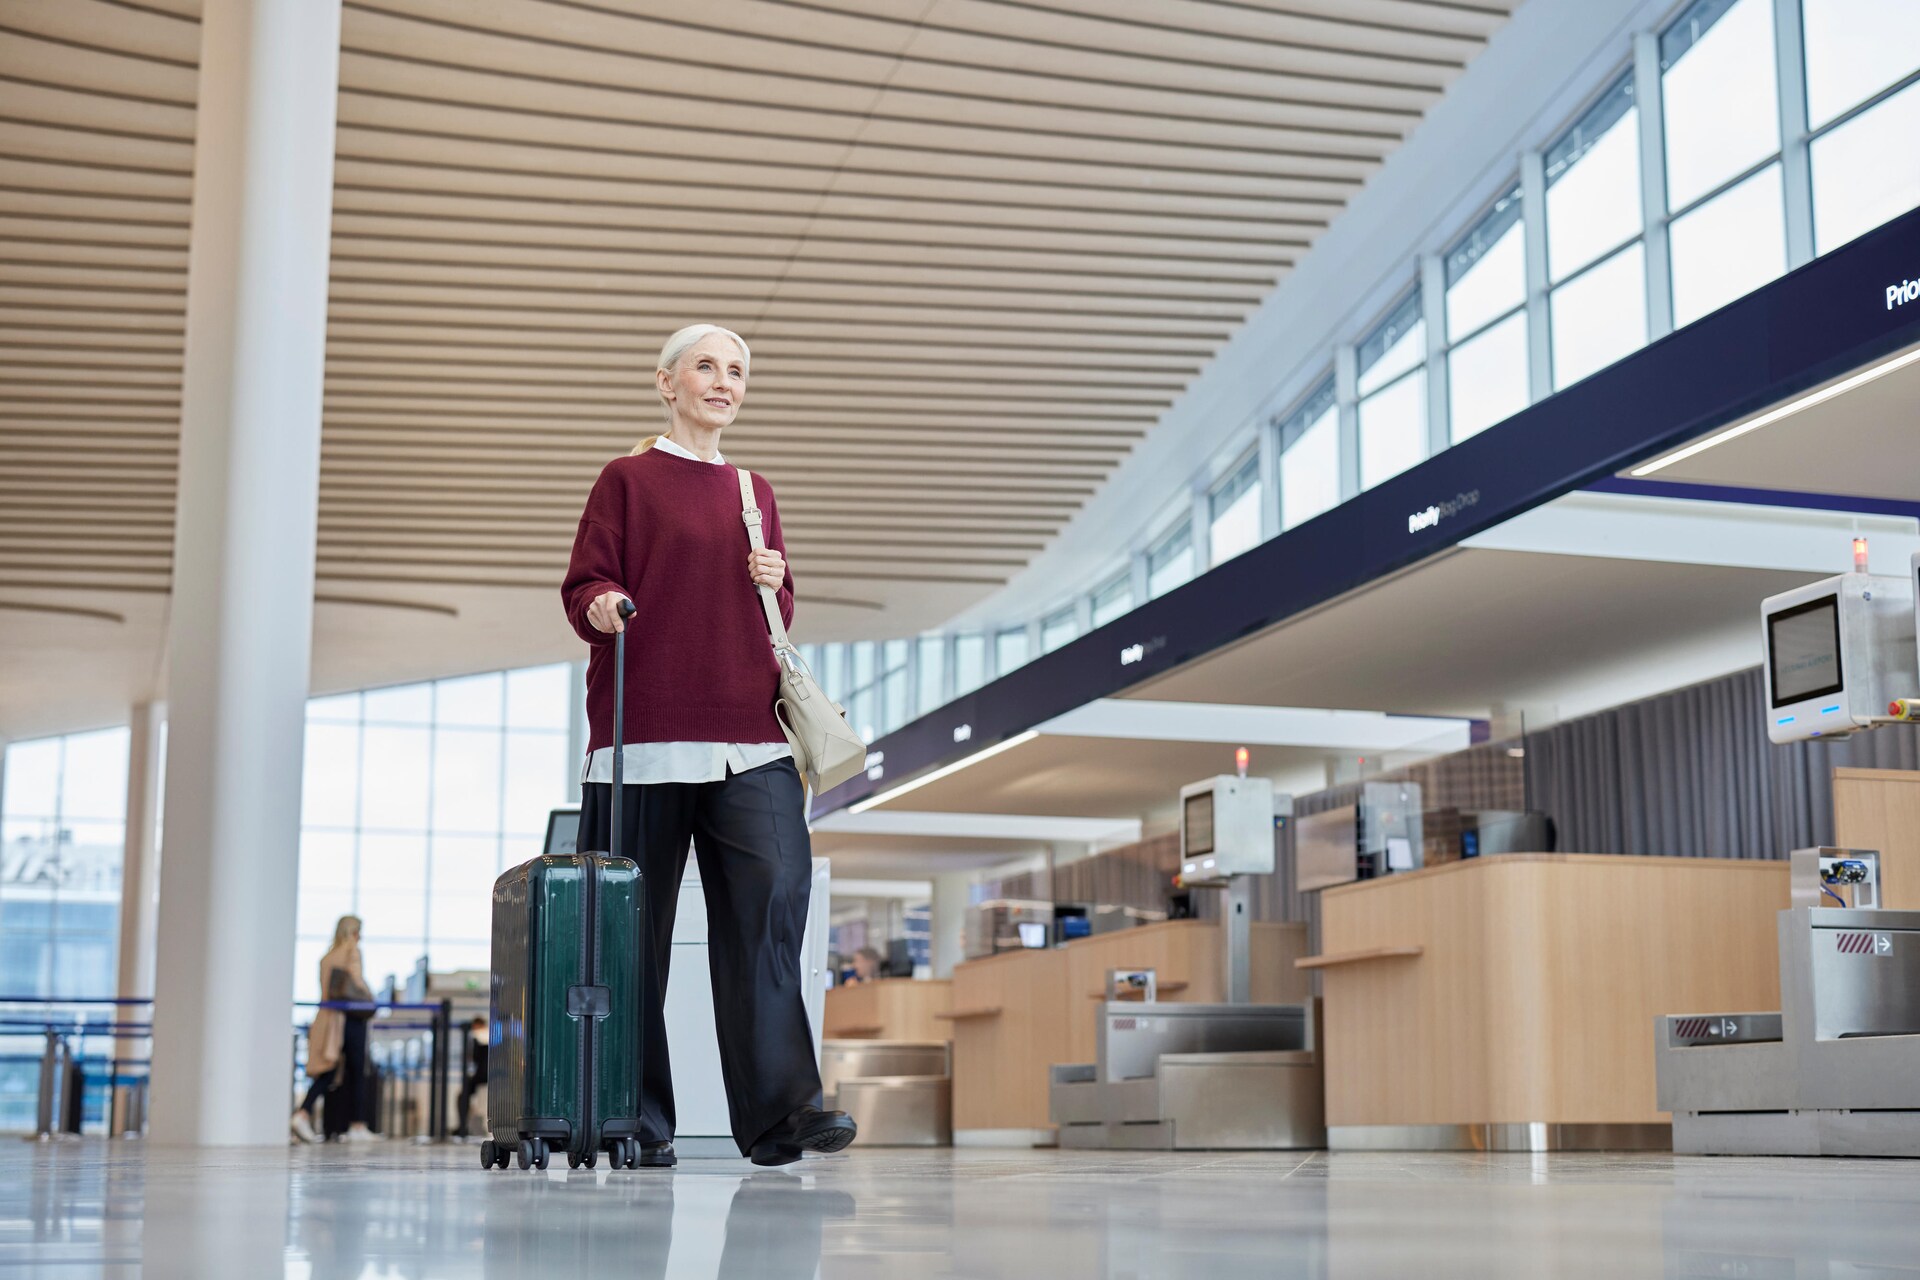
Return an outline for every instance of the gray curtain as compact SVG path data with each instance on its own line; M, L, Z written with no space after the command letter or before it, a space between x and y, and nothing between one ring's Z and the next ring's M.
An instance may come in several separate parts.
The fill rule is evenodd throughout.
M1555 818L1561 851L1782 860L1790 850L1833 841L1831 771L1835 766L1920 769L1920 725L1887 726L1846 739L1774 745L1767 740L1761 669L1756 668L1582 718L1530 735L1526 745L1534 805Z

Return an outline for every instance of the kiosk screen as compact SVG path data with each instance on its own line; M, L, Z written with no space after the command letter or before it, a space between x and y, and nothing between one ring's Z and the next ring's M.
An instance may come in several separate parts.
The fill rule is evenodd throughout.
M1840 645L1838 596L1829 596L1775 612L1767 618L1772 706L1778 708L1812 698L1839 693L1844 687Z
M1210 790L1187 797L1184 803L1182 857L1191 857L1212 853L1214 849L1214 796Z

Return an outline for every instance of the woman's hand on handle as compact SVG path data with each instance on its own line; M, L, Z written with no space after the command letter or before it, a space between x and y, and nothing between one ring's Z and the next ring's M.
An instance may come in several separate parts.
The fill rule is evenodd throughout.
M781 552L768 548L749 552L748 565L750 579L757 585L777 590L783 585L786 571L785 561Z
M590 603L587 613L588 621L599 631L609 634L617 634L625 630L619 606L623 603L628 604L627 613L632 611L631 603L623 593L610 591L600 595Z

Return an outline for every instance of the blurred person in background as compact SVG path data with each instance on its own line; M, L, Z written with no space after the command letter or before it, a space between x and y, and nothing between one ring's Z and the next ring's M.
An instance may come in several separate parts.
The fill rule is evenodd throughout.
M847 980L846 985L855 985L876 980L880 975L883 959L879 951L871 946L863 946L855 955L853 961L853 973Z
M296 1138L308 1143L322 1140L312 1125L312 1107L317 1099L324 1097L323 1125L325 1136L359 1142L373 1137L366 1124L365 1086L367 1063L367 1024L373 1010L319 1009L308 1031L307 1071L312 1083L304 1100L293 1113L289 1124ZM325 1003L372 1003L373 993L364 981L359 943L362 925L360 918L349 915L339 918L332 943L319 962L320 989Z

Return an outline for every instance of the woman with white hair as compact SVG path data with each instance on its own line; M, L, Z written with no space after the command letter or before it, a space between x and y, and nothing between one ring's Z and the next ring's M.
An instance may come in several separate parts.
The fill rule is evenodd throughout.
M719 452L720 435L737 415L747 390L750 355L746 342L730 330L704 323L675 332L661 350L655 379L669 428L605 467L587 499L562 592L567 619L592 648L586 677L590 736L578 840L581 849L610 849L615 634L628 632L620 848L638 860L644 877L652 949L643 982L642 1167L671 1167L675 1118L663 1013L676 903L690 840L697 844L709 921L711 970L722 1070L736 1145L758 1165L790 1164L805 1151L839 1151L854 1139L855 1125L844 1113L820 1111L821 1087L803 996L799 953L812 883L803 785L774 710L779 676L757 590L774 588L783 619L792 620L794 595L774 493L762 475L753 475L754 500L763 515L765 550L750 551L737 472Z

